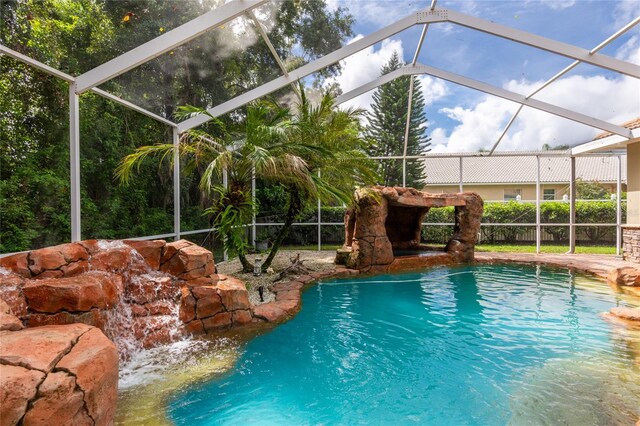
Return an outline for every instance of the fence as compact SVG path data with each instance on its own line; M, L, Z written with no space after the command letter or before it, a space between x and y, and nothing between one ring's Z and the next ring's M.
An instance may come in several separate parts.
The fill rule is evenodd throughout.
M535 173L536 201L522 201L521 204L530 206L528 217L524 220L487 222L486 215L481 228L480 240L486 242L535 243L537 253L542 243L550 241L568 243L570 253L575 250L576 242L599 244L615 244L617 254L620 254L621 242L621 226L623 222L622 178L623 166L621 155L586 155L582 157L569 156L566 152L550 152L530 154L524 153L494 153L491 157L481 153L459 154L430 154L408 158L414 161L427 159L434 161L454 160L458 169L452 172L460 178L455 190L464 191L466 184L464 170L465 159L472 158L476 161L498 157L527 157L534 158L536 167ZM576 203L581 203L576 198L576 180L581 174L576 172L576 160L585 157L594 157L606 159L612 167L607 167L609 176L615 176L616 197L614 201L608 200L616 211L606 221L583 223L576 216ZM569 179L565 182L569 187L565 220L543 221L543 212L546 202L542 201L540 159L559 158L566 160ZM318 200L315 220L308 220L295 224L291 236L284 243L307 246L313 245L320 251L325 244L335 245L342 243L344 228L342 214L328 214ZM197 241L201 238L217 252L221 251L220 245L212 236L212 228L185 230L181 229L180 207L174 209L174 232L135 237L130 239L176 239L187 237ZM453 224L452 220L434 220L425 222L424 239L428 242L444 242L444 238L450 234L449 229ZM260 231L267 231L283 224L275 221L267 222L262 218L254 217L252 223L247 225L249 239L254 245ZM406 167L403 167L402 180L406 181ZM174 197L180 205L180 193ZM75 229L74 233L80 236L80 229ZM253 193L255 197L255 177L253 183ZM93 236L84 234L85 239Z

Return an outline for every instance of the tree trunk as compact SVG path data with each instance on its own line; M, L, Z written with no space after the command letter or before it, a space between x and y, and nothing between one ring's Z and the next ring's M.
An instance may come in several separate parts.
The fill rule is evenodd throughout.
M284 224L278 233L267 258L263 264L262 269L264 271L269 268L278 251L280 246L289 233L293 223L302 211L303 204L299 193L296 188L290 188L290 197L289 204Z
M243 252L238 251L238 257L243 267L243 272L248 273L253 272L253 266L248 260Z

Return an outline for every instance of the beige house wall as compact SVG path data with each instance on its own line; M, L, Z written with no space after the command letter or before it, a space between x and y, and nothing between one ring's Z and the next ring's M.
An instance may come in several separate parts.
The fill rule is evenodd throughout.
M477 193L486 201L504 201L505 191L513 191L519 189L522 195L521 196L523 201L534 201L536 198L536 184L469 184L463 186L463 190ZM544 189L555 189L555 200L562 200L564 194L569 195L569 183L561 184L541 184L540 199L543 200L544 193ZM426 185L423 190L433 193L438 193L459 192L459 185ZM611 184L607 183L603 185L613 194L616 190L616 184ZM640 175L636 175L640 186ZM636 195L640 196L640 187ZM632 170L630 162L628 170ZM638 163L640 165L640 158L637 159ZM640 169L635 171L640 174ZM639 222L640 224L640 217L638 217ZM640 149L638 154L640 157Z
M640 141L627 145L627 224L640 225Z

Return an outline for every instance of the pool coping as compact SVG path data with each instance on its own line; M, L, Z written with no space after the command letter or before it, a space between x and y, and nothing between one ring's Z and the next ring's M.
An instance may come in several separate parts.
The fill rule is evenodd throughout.
M512 263L527 264L541 264L549 266L565 268L591 274L603 279L612 284L633 289L640 297L640 264L618 259L613 256L605 255L575 254L542 254L499 252L476 252L474 264ZM359 275L373 275L377 273L398 272L422 269L432 267L459 264L444 259L442 263L435 263L422 257L423 261L416 259L406 261L403 267L394 268L390 270L372 271L373 270L362 271L351 269L338 265L332 270L295 277L276 283L270 288L275 295L275 301L253 306L254 321L264 323L279 323L287 321L297 314L301 308L302 293L305 288L322 279L331 278L341 278Z

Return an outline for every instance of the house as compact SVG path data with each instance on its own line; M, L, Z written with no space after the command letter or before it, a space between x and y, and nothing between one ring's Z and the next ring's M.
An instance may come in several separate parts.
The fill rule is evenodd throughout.
M570 157L555 155L553 151L541 151L539 152L500 152L491 156L480 153L476 157L462 157L462 174L463 190L476 192L486 201L506 201L520 199L524 201L536 199L536 155L540 155L540 179L541 185L540 200L562 200L564 195L568 195L570 176ZM426 179L425 191L435 193L458 192L460 180L460 157L436 158L424 159ZM612 195L616 192L618 159L614 156L586 156L576 158L576 176L579 180L599 183L606 187ZM627 171L626 154L621 157L622 190L626 191Z
M626 224L622 226L622 235L623 255L625 259L633 262L640 263L640 117L621 125L630 130L628 138L610 133L605 133L598 136L592 141L572 148L571 155L577 155L618 152L626 152L626 162L629 173L627 199L627 213Z

